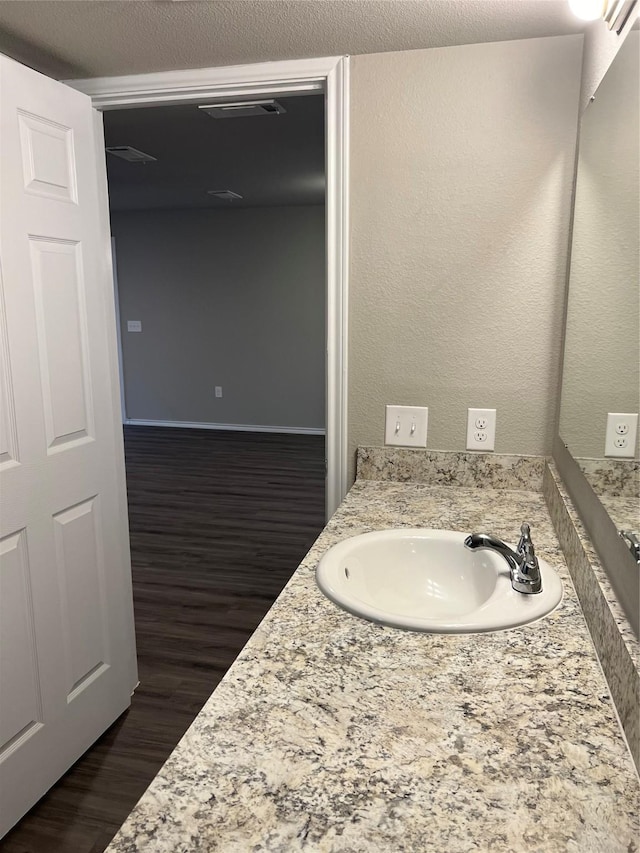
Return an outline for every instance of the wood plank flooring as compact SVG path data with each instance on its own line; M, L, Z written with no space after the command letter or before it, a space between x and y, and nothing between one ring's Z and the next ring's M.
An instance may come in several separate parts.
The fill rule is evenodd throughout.
M125 435L133 583L140 684L129 709L0 843L1 853L101 853L259 623L324 525L324 441L321 437L126 426Z

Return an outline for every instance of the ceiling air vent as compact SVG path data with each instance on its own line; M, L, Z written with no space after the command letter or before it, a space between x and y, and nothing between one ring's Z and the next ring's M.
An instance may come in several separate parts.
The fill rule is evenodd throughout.
M157 158L130 146L114 146L112 147L107 147L106 151L115 156L132 163L143 163L156 162Z
M230 190L209 190L206 194L213 196L222 200L231 201L238 200L243 198L243 196Z
M286 113L284 107L277 101L273 99L257 100L238 102L224 102L216 104L204 105L200 105L198 108L214 118L229 118L268 115L277 115Z

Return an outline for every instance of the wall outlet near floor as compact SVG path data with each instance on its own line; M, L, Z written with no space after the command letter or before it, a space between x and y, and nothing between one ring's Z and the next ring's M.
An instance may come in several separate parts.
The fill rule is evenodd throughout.
M222 390L222 386L215 386L215 397L218 398L222 398L223 394Z
M607 413L607 419L604 456L611 457L633 458L635 453L638 419L638 413Z
M428 407L418 407L386 405L385 444L409 447L427 447Z
M493 451L495 446L496 416L496 409L484 409L468 408L467 433L467 439L466 446L468 450L474 450Z

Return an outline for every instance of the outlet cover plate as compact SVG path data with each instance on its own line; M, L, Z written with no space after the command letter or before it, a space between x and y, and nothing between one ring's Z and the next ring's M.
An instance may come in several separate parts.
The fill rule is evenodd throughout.
M466 446L468 450L489 451L494 451L495 445L496 419L496 409L490 409L468 408L467 431L467 439Z
M408 447L427 447L428 407L419 407L386 405L385 434L385 444Z
M609 457L634 458L635 452L638 423L638 413L607 413L607 419L604 456Z

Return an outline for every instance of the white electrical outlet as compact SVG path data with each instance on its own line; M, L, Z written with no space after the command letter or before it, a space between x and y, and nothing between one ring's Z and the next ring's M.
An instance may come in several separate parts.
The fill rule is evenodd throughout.
M495 446L496 416L496 409L484 409L468 408L467 433L467 440L466 447L470 450L476 450L493 451Z
M127 332L142 332L142 324L140 320L127 320Z
M223 394L222 390L222 386L215 386L215 397L218 398L222 398Z
M386 405L385 444L409 447L426 447L427 440L428 408L424 407L396 406Z
M604 456L609 457L633 458L635 454L636 440L638 424L638 413L608 413L606 431Z

